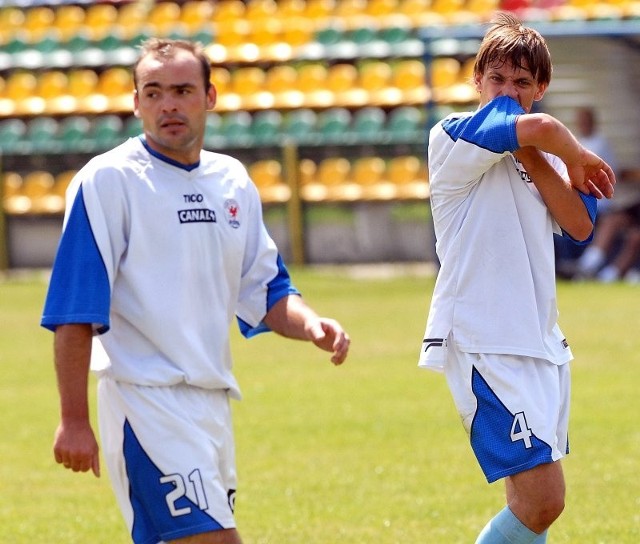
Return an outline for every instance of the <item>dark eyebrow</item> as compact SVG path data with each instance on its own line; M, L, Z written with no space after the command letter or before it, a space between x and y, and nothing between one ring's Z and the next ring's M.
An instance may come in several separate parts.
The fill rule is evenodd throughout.
M167 87L171 90L177 90L195 88L195 84L191 83L180 83L176 84L172 84ZM155 82L151 81L153 82L148 82L143 85L142 89L144 90L150 88L162 88L162 86L159 82Z

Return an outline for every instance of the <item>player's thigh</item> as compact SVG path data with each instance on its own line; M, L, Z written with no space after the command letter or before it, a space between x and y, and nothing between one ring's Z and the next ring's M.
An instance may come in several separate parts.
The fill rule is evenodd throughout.
M453 398L478 460L489 482L548 463L558 460L568 452L567 431L569 410L570 374L568 365L557 366L543 360L517 356L463 353L454 345L449 347L445 373Z
M229 530L224 530L199 534L175 540L169 541L169 544L242 544L240 536L236 529L227 529Z
M513 501L521 501L530 504L557 504L564 501L566 491L565 480L560 460L555 462L539 465L529 470L512 475L505 479L507 499L510 504Z

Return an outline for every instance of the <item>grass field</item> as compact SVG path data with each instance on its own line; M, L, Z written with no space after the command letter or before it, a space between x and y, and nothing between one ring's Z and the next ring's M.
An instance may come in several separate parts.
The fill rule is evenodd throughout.
M474 461L442 377L415 367L433 279L413 274L383 278L353 276L349 270L293 270L294 279L309 301L321 312L339 318L353 338L351 358L342 368L334 368L325 356L306 343L289 341L267 334L247 342L233 334L236 370L245 398L234 406L240 484L237 499L237 520L246 544L471 544L481 527L503 504L502 484L487 485ZM552 544L637 544L640 540L640 441L638 387L640 383L640 289L636 286L562 283L559 287L562 327L574 349L571 436L572 453L564 463L568 486L567 509L550 533ZM129 541L104 473L102 478L67 472L54 463L50 445L57 420L57 400L52 363L52 335L37 326L46 284L42 278L29 277L0 281L0 437L0 542L10 544L125 544Z

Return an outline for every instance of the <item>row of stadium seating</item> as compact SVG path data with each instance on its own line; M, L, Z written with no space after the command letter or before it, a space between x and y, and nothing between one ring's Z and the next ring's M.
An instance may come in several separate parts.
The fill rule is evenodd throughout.
M301 145L412 143L422 141L425 133L426 113L424 107L404 106L388 110L373 105L352 111L345 108L330 108L318 112L307 108L294 109L284 113L277 110L264 110L252 114L246 111L229 112L225 113L212 112L208 114L204 146L211 149L265 146L279 146L289 142ZM17 118L0 119L0 139L4 153L17 155L69 153L91 153L104 151L141 132L140 120L133 116L122 117L113 114L91 117L73 115L59 118L47 116L35 117L27 121Z
M278 64L267 68L248 66L235 68L217 67L213 68L212 79L218 91L217 111L273 109L286 109L304 107L323 108L333 106L360 107L368 105L393 106L404 104L425 104L433 98L438 103L456 102L465 103L475 98L475 91L470 84L472 62L463 63L452 57L434 58L429 75L424 62L419 59L363 60L355 64L343 62L332 64L324 62L311 62L300 65ZM130 70L116 66L99 71L91 69L47 70L40 72L16 70L0 78L0 117L45 114L104 113L109 112L122 113L131 112L133 83Z
M402 155L388 160L375 156L350 160L343 157L323 159L317 163L309 158L299 161L300 198L305 202L419 199L428 198L427 170L423 159L413 155ZM67 170L55 176L48 171L36 170L24 175L14 172L5 172L3 178L3 205L6 212L13 215L34 214L58 214L64 211L64 194L76 170ZM285 182L282 165L278 160L268 159L254 162L248 165L249 173L256 184L265 203L282 203L288 201L291 195L291 187Z
M301 39L308 42L312 33L323 28L341 25L348 29L385 27L399 22L404 26L415 28L448 23L477 23L486 19L488 14L497 9L523 10L532 17L556 20L576 20L635 17L640 16L640 7L636 0L332 0L222 0L215 2L189 0L185 2L174 1L115 3L93 3L86 5L70 5L19 7L6 7L0 10L0 17L5 43L18 37L33 45L47 36L60 42L66 42L79 35L98 41L109 35L117 35L125 41L139 34L168 35L174 33L192 36L204 30L214 32L218 43L225 43L226 38L235 43L246 42L249 36L254 37L257 43L271 42L284 36L289 43L300 43Z

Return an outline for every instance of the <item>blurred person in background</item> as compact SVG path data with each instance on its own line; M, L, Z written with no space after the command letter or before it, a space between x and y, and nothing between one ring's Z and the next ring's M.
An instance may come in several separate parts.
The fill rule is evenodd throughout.
M210 80L210 63L200 45L185 41L152 39L144 43L134 68L134 114L142 120L143 134L95 158L77 173L68 191L63 230L40 323L54 332L54 354L61 413L54 443L55 460L72 471L100 471L98 444L89 420L88 375L90 366L98 375L98 413L101 442L112 486L134 543L241 544L234 517L236 474L230 399L241 397L232 369L228 330L234 316L246 338L270 330L286 337L309 341L331 354L332 364L341 365L348 353L350 338L337 321L317 315L302 299L263 224L260 196L242 164L231 156L202 150L207 112L215 106L216 91Z
M547 531L564 509L566 489L561 460L568 452L568 434L571 349L558 325L553 233L561 233L583 243L591 239L596 212L596 198L612 197L615 177L611 167L599 156L583 147L563 124L545 113L531 113L534 102L542 100L551 80L552 62L545 40L537 31L523 26L515 16L501 12L493 20L481 44L474 67L474 81L481 103L476 111L451 114L430 130L428 152L431 204L440 263L420 355L420 367L443 372L476 458L488 482L505 480L506 506L482 528L475 544L541 544L547 542Z
M602 158L606 163L610 165L615 174L618 175L618 167L616 157L608 138L601 132L596 110L590 106L583 106L575 109L576 138L584 147ZM556 258L556 265L558 276L567 279L575 277L578 259L588 246L575 244L572 240L562 236L555 236ZM618 196L617 194L612 200L605 199L598 204L598 216L593 240L597 239L600 226L611 206Z

